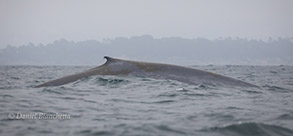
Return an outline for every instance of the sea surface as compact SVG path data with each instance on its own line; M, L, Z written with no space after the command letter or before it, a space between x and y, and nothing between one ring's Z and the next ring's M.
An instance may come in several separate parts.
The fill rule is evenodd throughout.
M234 65L220 66L208 65L206 66L191 66L195 68L205 70L228 76L258 85L261 88L247 88L200 85L196 86L170 80L162 80L145 77L119 76L93 76L81 79L75 82L60 86L54 87L35 88L33 87L50 80L85 70L93 67L55 66L0 66L0 136L38 136L42 135L59 136L69 135L74 136L115 135L123 135L128 136L135 135L172 136L189 135L212 136L293 136L293 66L240 66Z

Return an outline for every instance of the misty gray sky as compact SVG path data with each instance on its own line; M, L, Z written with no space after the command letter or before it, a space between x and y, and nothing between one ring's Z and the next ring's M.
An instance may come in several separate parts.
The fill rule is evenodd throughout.
M193 38L200 37L212 39L229 36L234 37L260 38L265 39L269 37L293 37L293 0L0 0L0 48L4 48L8 44L15 46L19 46L30 42L35 43L49 43L55 40L62 38L75 41L87 40L91 39L100 40L104 38L112 38L122 36L129 37L137 35L150 34L157 38L164 37L177 36L187 38Z

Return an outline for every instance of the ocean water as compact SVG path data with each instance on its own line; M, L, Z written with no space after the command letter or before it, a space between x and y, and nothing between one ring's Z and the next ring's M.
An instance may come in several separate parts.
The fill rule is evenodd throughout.
M227 136L293 136L293 66L217 66L209 65L207 66L192 66L196 68L211 71L255 84L262 88L255 88L223 87L202 85L196 86L170 80L162 80L143 77L119 76L95 76L84 78L72 83L56 87L34 88L34 86L53 79L85 70L92 67L52 66L0 66L0 136L7 136L18 135L22 136L57 135L89 136L100 135L155 135L176 135Z

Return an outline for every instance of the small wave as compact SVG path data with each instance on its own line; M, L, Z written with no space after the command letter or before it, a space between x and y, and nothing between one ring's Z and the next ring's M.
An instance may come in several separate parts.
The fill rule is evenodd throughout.
M172 92L165 92L163 93L158 95L158 97L175 97L179 95L179 94Z
M214 93L202 92L191 90L186 89L182 88L178 88L178 89L175 90L177 91L165 92L164 92L158 95L158 97L166 97L173 98L179 96L188 96L195 97L193 96L198 97L206 97L215 96Z
M56 94L59 95L63 95L63 93L62 92L57 90L57 91L51 88L45 88L41 90L41 93Z
M115 99L111 99L108 101L119 102L131 103L138 102L136 101L123 99L120 99L114 98Z
M166 125L160 125L156 126L156 130L157 129L161 131L163 131L169 133L173 135L175 134L179 135L183 135L186 134L184 131L175 129L170 127Z
M197 86L193 89L200 90L206 90L217 89L219 86L212 84L201 84Z
M98 82L104 84L115 84L126 83L130 81L122 79L111 78L107 78L109 79L100 77L95 80Z
M271 125L260 123L237 123L239 124L234 124L221 127L214 127L204 131L217 132L225 135L238 136L291 136L293 135L293 131L287 128L281 127L282 126Z
M292 90L284 88L278 86L264 85L263 88L267 90L279 92L292 92Z
M278 86L264 85L263 87L269 90L284 90L286 89Z
M78 98L66 96L67 97L60 97L61 99L68 100L80 100L80 98Z
M188 96L201 97L205 97L216 96L216 95L205 93L198 93L193 92L189 93L185 93L182 95Z
M102 130L98 131L92 131L95 129L85 129L87 130L82 130L78 132L76 132L76 134L81 135L93 136L100 135L113 135L113 133L109 131Z
M3 98L13 98L13 96L12 95L4 94L0 94L0 97Z
M228 106L230 107L226 107L226 109L231 110L243 110L243 108L232 106Z
M181 92L186 92L190 91L190 90L183 88L180 88L176 89L176 91Z
M101 86L114 85L121 85L126 84L130 81L125 79L120 79L116 77L112 76L92 76L88 77L82 78L72 83L70 83L70 86L72 86L76 87L82 85L82 86L85 85L97 85Z
M273 74L278 74L278 72L273 70L268 71Z
M20 80L20 78L19 77L11 76L10 78L13 80Z
M158 101L152 102L158 104L171 103L176 101L174 100L162 100Z
M246 89L242 89L241 91L246 92L250 94L259 94L264 92L260 89L256 88L248 88L250 89L244 88Z
M284 120L293 120L293 114L291 113L287 113L289 114L283 114L278 117L277 118L277 119Z

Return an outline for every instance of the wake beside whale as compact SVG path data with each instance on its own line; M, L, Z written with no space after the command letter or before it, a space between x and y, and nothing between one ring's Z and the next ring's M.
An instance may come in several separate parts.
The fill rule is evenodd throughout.
M102 65L77 74L67 76L44 83L35 87L41 87L56 86L63 85L68 83L73 82L79 79L95 75L127 75L144 77L148 77L158 79L169 79L177 81L194 85L202 85L202 84L206 85L227 86L253 87L258 87L258 86L242 81L225 76L206 71L191 68L180 66L168 64L155 63L134 61L118 59L106 56L103 58L107 59L106 63Z

